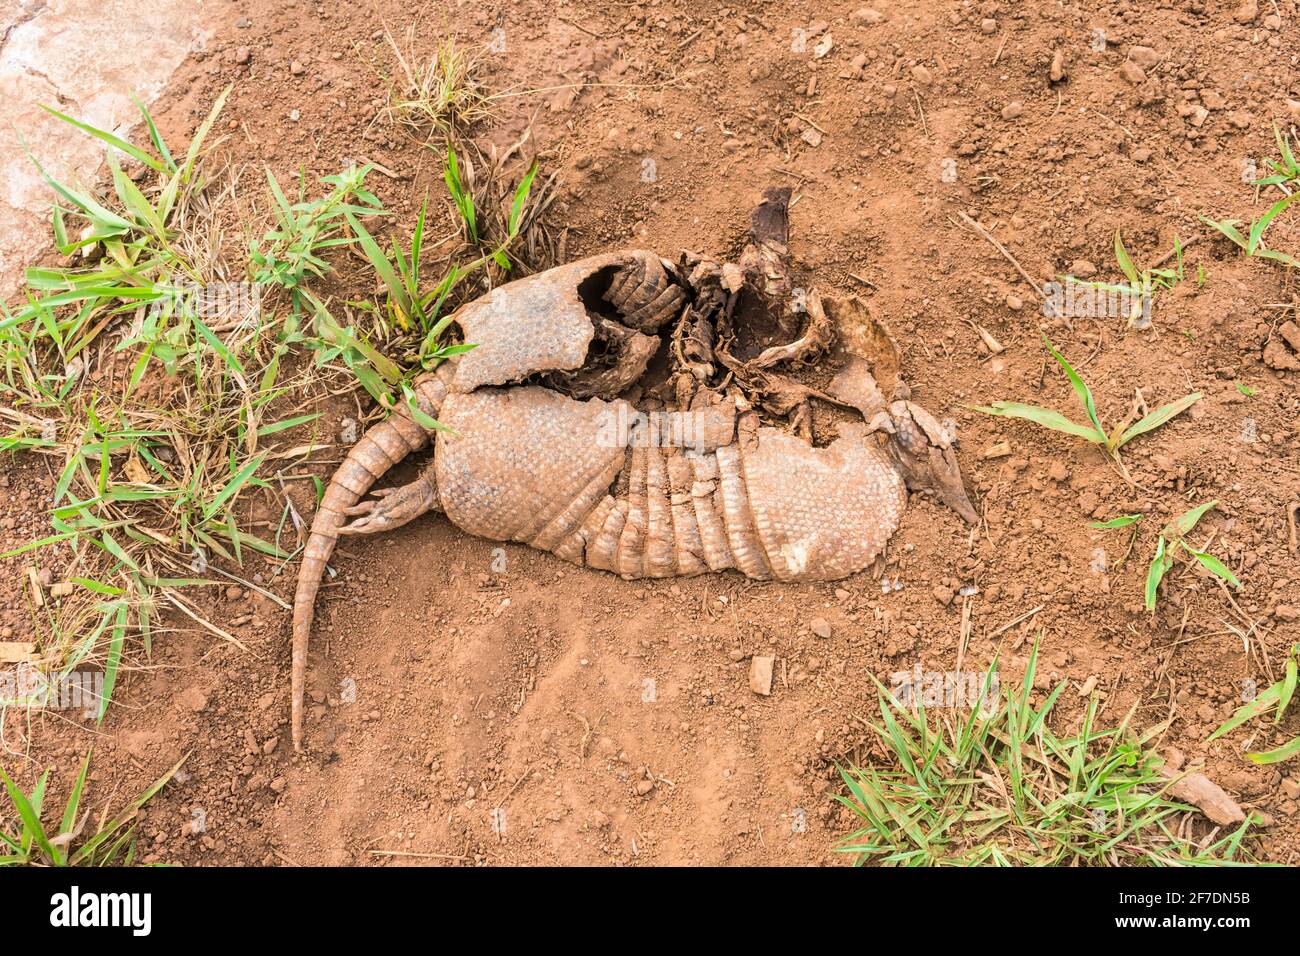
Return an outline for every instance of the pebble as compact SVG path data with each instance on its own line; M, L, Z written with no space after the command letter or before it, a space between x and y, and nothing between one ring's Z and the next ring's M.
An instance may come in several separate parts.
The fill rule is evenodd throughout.
M1139 85L1145 82L1147 78L1145 71L1137 64L1131 61L1125 61L1120 70L1122 78L1127 82L1134 85Z
M1066 76L1064 57L1064 51L1058 48L1053 55L1049 69L1049 78L1051 82L1061 82Z
M810 621L810 628L813 634L820 638L827 639L831 637L832 633L832 628L829 622L825 618L817 617Z
M240 46L235 53L235 62L242 65L250 63L251 58L251 51L249 47L245 46Z
M949 587L942 585L937 585L932 589L932 594L939 603L945 607L951 605L955 595L953 590Z
M980 29L985 35L992 35L997 31L998 25L996 20L991 18L986 18L981 21Z
M1163 56L1151 47L1139 45L1130 48L1127 55L1127 59L1136 64L1143 70L1147 70L1157 65L1163 60Z
M748 679L750 688L753 692L762 696L770 696L772 687L775 656L767 655L756 655L751 660Z
M1237 8L1234 14L1234 18L1238 23L1247 24L1254 22L1258 16L1259 8L1257 0L1244 0Z
M1023 104L1019 101L1013 101L1004 106L1001 112L1002 119L1010 121L1018 118L1023 112Z
M917 64L911 71L913 78L920 84L924 86L930 86L933 82L933 74L926 66Z
M1023 306L1023 300L1015 294L1008 294L1005 299L1005 303L1008 308L1013 311L1019 311Z
M290 63L290 73L295 76L300 75L306 70L300 61L295 60Z
M1095 275L1097 271L1097 266L1089 260L1083 259L1078 259L1071 264L1070 271L1070 275L1079 278L1089 278Z
M870 24L878 24L884 20L884 14L873 8L861 8L850 14L850 20L854 22Z

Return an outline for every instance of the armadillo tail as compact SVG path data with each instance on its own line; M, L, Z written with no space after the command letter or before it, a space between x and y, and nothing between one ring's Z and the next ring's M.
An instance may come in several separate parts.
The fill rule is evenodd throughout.
M291 675L291 736L295 750L301 750L303 741L303 714L308 646L316 596L328 561L336 545L339 528L347 521L346 510L357 503L378 479L410 453L427 446L433 433L416 422L404 408L400 408L387 419L371 428L354 446L332 477L315 515L305 548L296 588L293 618ZM427 414L436 415L446 393L445 381L450 376L435 374L417 380L415 388L419 406Z

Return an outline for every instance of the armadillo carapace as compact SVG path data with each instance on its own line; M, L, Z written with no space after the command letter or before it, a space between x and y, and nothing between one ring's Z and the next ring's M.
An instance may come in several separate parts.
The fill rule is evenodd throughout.
M640 409L618 396L639 380L661 343L658 335L699 305L699 293L674 266L651 253L634 251L589 258L508 284L463 307L455 316L466 340L478 346L419 378L415 390L421 409L446 427L433 433L401 408L362 437L333 476L313 521L295 597L292 679L293 740L300 747L307 646L318 583L340 534L381 532L437 509L461 530L492 540L522 542L569 561L636 579L735 570L752 579L784 581L834 580L864 569L879 555L905 512L908 487L928 487L972 519L949 440L937 422L898 392L887 404L868 375L844 388L846 406L858 407L868 419L841 424L838 437L825 447L764 424L738 389L695 388L684 404L660 400ZM392 466L433 439L433 462L410 484L361 499Z

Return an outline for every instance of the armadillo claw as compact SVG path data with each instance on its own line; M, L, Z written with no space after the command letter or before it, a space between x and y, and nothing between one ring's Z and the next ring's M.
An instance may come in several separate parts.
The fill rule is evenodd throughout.
M366 500L347 509L345 513L355 519L337 529L339 534L364 534L381 533L403 525L429 511L437 508L437 494L433 482L423 475L414 481L401 487L377 489L372 492L374 498Z

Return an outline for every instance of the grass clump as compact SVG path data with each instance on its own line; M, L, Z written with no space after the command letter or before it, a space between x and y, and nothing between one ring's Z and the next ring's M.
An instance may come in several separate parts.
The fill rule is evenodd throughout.
M1101 422L1091 390L1071 365L1044 334L1043 340L1050 353L1066 375L1088 418L1085 424L1076 423L1057 410L1016 402L998 401L989 406L972 406L975 410L986 414L1027 420L1046 428L1080 437L1099 446L1114 460L1119 461L1119 450L1133 439L1157 429L1190 407L1202 398L1202 393L1193 393L1138 418L1136 410L1109 430Z
M65 674L80 666L104 669L101 720L137 639L147 654L166 607L238 646L237 638L204 618L186 589L243 580L217 564L242 565L251 551L269 558L274 576L296 555L306 526L286 490L294 480L320 481L299 467L325 445L302 431L319 418L301 407L312 393L350 391L360 385L386 409L405 401L428 428L438 425L413 406L410 378L470 345L452 341L446 312L546 250L549 240L539 221L547 202L534 187L535 164L510 198L502 169L514 148L489 167L478 196L468 160L454 181L452 227L445 239L429 243L423 210L409 246L395 241L386 255L366 225L388 215L365 181L371 167L349 167L311 189L301 173L292 199L268 170L269 222L264 233L244 244L221 241L237 184L227 169L209 172L210 134L229 92L222 93L179 160L140 106L150 142L141 147L54 110L55 115L106 144L112 188L108 197L46 177L58 197L51 223L62 264L28 269L26 295L0 318L1 451L23 451L49 457L54 475L49 534L3 556L30 555L71 583L56 599L43 593L33 564L29 605L42 666ZM360 248L366 288L382 277L390 299L355 313L322 290L356 277L332 275L340 250ZM475 243L463 241L471 215Z
M388 102L381 112L381 117L426 141L438 136L447 137L491 117L490 98L478 77L479 57L448 35L427 57L416 53L415 27L412 23L401 44L385 26L385 37L396 63L395 75L388 77Z
M1185 278L1182 242L1175 237L1173 255L1175 262L1172 268L1156 266L1140 268L1126 248L1118 228L1114 238L1114 251L1117 264L1128 281L1128 285L1115 284L1097 281L1085 281L1069 275L1060 277L1063 281L1087 288L1093 288L1131 298L1132 304L1126 320L1134 326L1145 327L1147 315L1157 291L1172 289Z
M83 807L86 780L91 756L88 752L53 834L42 821L49 771L45 771L30 794L25 794L1 767L0 774L9 802L8 812L0 814L0 866L131 866L135 859L134 821L139 810L160 791L179 769L184 760L176 764L114 816L109 818L106 805L92 829L86 830L92 813Z
M1174 565L1178 554L1185 554L1217 577L1239 589L1243 586L1230 569L1218 558L1203 550L1198 550L1187 544L1186 539L1204 515L1219 504L1217 499L1186 511L1167 524L1160 534L1155 554L1148 570L1144 592L1144 602L1147 610L1153 612L1157 606L1159 585Z
M1300 192L1292 192L1288 189L1300 182L1300 166L1297 162L1290 137L1282 133L1275 124L1273 132L1281 159L1266 160L1273 173L1251 183L1257 187L1275 186L1286 194L1259 217L1250 222L1244 236L1241 230L1247 224L1235 219L1217 221L1205 215L1199 216L1200 220L1230 240L1249 256L1272 260L1287 266L1300 268L1300 260L1290 254L1265 247L1264 233L1278 216L1300 198Z
M1285 663L1283 677L1240 708L1207 739L1213 741L1249 721L1273 711L1273 725L1280 723L1294 697L1300 673L1296 660L1300 653L1300 644L1295 644L1291 648ZM1247 759L1256 764L1263 765L1283 762L1300 754L1300 734L1277 748L1267 751L1246 753Z
M1057 865L1200 865L1250 862L1242 844L1251 820L1224 836L1211 835L1198 842L1188 839L1174 818L1195 808L1163 796L1171 779L1162 772L1163 761L1147 746L1165 729L1162 724L1139 735L1131 729L1132 710L1115 729L1097 729L1098 699L1092 696L1075 732L1060 735L1050 727L1052 712L1066 685L1060 683L1037 709L1031 702L1038 652L1036 643L1019 686L1009 687L996 709L981 701L954 719L940 719L920 706L914 711L897 703L881 684L878 698L881 722L870 725L885 751L883 764L840 768L846 793L834 797L855 814L861 825L842 839L835 851L852 855L858 865L869 863L894 866ZM985 692L994 682L996 660L985 678Z

